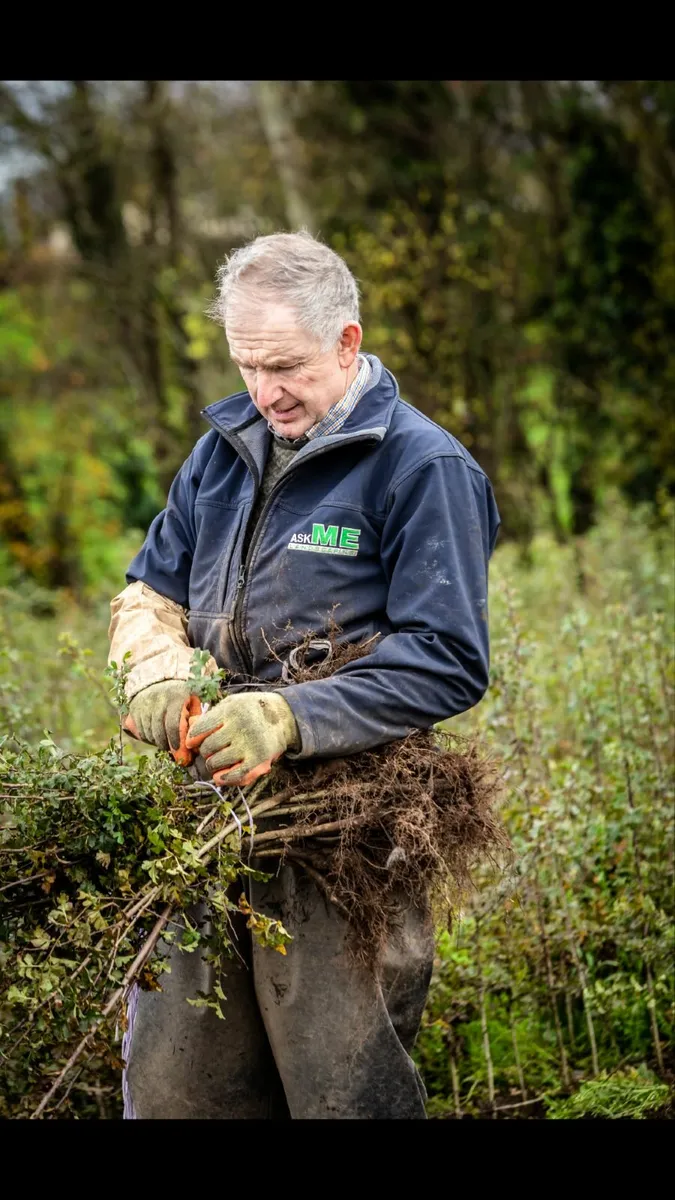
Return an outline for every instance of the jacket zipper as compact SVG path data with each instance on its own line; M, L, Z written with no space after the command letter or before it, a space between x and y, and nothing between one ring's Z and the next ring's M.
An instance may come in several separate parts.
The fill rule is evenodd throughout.
M261 483L256 463L246 448L237 436L214 425L213 426L233 447L250 471L254 481L254 492L251 511L252 512ZM246 573L245 564L240 564L233 608L233 616L231 629L234 646L242 667L246 670L248 662L252 671L252 661L243 642L237 636L236 622L234 616L236 607L245 582ZM245 542L248 525L248 520L242 537Z
M252 672L252 661L246 650L245 646L238 635L236 615L239 602L239 598L244 588L246 576L246 567L241 563L235 593L232 623L232 639L238 656L243 667L246 668L250 661L250 669Z
M253 555L260 539L265 518L273 501L278 493L287 481L289 476L297 467L292 463L286 472L273 488L258 519L255 531L244 562L240 566L234 602L232 626L233 640L239 656L250 675L253 671L253 661L248 646L243 625L242 614L244 592ZM362 441L369 441L364 437L355 437L318 451L303 461L315 461L315 459L336 449ZM255 506L255 495L253 502Z

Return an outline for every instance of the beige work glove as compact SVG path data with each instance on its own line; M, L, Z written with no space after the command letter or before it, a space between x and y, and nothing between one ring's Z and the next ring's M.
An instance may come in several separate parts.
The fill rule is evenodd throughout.
M199 750L217 785L247 785L270 770L273 762L289 749L300 749L300 735L292 710L280 694L275 692L252 692L229 696L217 703L205 714L191 721L185 746L194 751Z
M183 710L191 692L190 682L179 680L167 680L150 685L135 695L129 704L129 716L125 724L126 731L143 741L154 745L163 750L177 751L181 744L181 716L185 726L186 720Z

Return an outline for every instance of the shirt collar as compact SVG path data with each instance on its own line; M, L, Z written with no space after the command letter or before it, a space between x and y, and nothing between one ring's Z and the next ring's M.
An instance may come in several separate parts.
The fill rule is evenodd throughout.
M356 406L370 380L372 370L370 364L364 355L359 355L358 360L360 364L359 372L344 394L328 411L324 417L299 438L295 439L286 438L275 431L269 422L268 427L277 441L299 448L319 437L331 435L338 432Z

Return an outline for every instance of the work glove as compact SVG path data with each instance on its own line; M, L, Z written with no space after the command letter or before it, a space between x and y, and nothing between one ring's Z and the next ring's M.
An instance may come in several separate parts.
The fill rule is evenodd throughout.
M247 785L270 770L273 762L288 750L301 748L299 730L291 708L278 692L258 692L231 695L213 706L207 713L191 721L186 743L187 748L194 751L198 749L217 785Z
M129 711L124 727L132 736L171 752L175 760L183 766L192 762L193 756L185 747L189 718L201 714L201 704L197 698L191 695L190 683L182 680L167 680L148 686L130 700Z

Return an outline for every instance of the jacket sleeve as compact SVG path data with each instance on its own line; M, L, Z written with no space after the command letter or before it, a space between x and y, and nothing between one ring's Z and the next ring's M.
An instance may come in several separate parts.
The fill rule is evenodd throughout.
M498 534L499 516L488 479L459 456L436 455L393 484L381 544L381 560L389 582L386 615L394 631L380 640L371 654L344 666L327 679L289 686L282 691L297 720L302 740L301 751L288 757L331 756L357 752L422 729L467 710L480 701L488 685L489 651L487 596L488 562Z
M141 581L136 581L129 585L111 601L110 646L109 660L121 665L127 650L131 653L130 665L131 669L126 681L126 695L129 700L151 684L168 680L184 680L189 677L191 660L194 652L187 635L187 614L181 606ZM214 659L210 658L205 669L209 675L218 669Z
M188 679L193 652L187 633L187 612L189 580L195 543L194 502L198 481L196 458L199 443L172 482L166 507L152 522L143 546L131 564L126 576L128 586L111 601L110 646L109 660L121 664L126 652L131 651L131 668L125 687L129 699L151 684L171 679ZM217 670L217 663L211 657L206 668L207 674Z
M199 484L198 455L202 438L174 479L170 489L165 509L153 520L141 549L132 562L126 574L127 583L143 581L160 594L172 600L184 609L188 608L190 571L196 543L195 514L195 500Z

